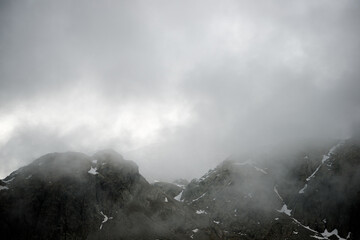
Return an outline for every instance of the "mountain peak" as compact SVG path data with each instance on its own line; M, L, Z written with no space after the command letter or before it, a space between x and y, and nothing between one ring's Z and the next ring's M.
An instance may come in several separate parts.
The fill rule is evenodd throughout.
M103 160L108 159L106 160L120 161L124 160L123 156L114 150L112 149L104 149L97 152L93 155L93 158L100 160Z

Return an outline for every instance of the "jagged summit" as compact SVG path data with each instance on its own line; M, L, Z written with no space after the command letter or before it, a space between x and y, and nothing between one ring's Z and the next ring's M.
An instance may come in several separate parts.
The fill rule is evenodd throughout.
M106 149L96 152L92 157L94 162L96 161L97 163L102 165L109 164L119 170L121 169L124 171L129 171L135 173L139 173L138 166L135 162L129 160L125 160L122 155L111 149Z
M93 156L94 159L103 160L121 161L125 161L124 160L123 156L114 150L112 149L103 149L105 150L101 150L95 153Z

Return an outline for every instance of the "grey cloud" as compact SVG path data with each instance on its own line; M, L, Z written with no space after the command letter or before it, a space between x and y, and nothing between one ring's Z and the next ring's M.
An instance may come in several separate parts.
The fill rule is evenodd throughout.
M91 153L100 148L113 148L138 162L146 176L155 178L196 177L234 152L251 151L258 148L308 138L341 138L349 136L354 125L360 120L359 103L359 54L360 46L358 24L360 3L353 1L222 1L158 1L154 2L138 1L2 1L0 11L0 128L6 129L0 147L3 176L41 154L52 151L76 150ZM159 171L160 167L168 171Z

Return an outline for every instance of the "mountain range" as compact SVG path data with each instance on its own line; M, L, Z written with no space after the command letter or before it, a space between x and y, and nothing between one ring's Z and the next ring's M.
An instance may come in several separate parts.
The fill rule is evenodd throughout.
M172 183L166 182L149 183L139 172L138 166L132 161L126 160L114 150L102 150L91 156L76 152L50 153L15 171L0 181L0 233L3 239L174 239L219 239L267 240L284 239L291 240L330 239L353 240L360 239L360 149L360 141L356 139L349 139L345 141L334 141L328 144L312 146L293 151L283 151L277 154L260 154L256 156L230 157L222 162L199 178L189 181L180 179Z

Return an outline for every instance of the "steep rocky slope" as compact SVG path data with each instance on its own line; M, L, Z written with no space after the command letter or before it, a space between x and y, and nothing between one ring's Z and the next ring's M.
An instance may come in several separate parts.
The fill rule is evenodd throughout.
M55 153L46 155L36 160L31 164L14 172L2 181L2 189L0 193L0 233L8 239L144 239L144 235L149 239L163 238L170 239L182 239L187 236L187 227L193 223L186 218L187 214L186 209L179 203L155 187L151 185L139 174L137 165L133 162L124 160L120 155L112 151L97 152L92 158L80 153Z
M0 182L0 234L7 239L201 239L247 239L270 240L281 239L296 240L319 239L360 239L360 223L357 219L360 213L360 141L348 140L319 148L303 149L299 152L255 158L228 159L199 179L194 179L189 183L183 180L173 183L157 182L151 185L139 174L138 167L134 162L125 160L116 152L109 150L98 152L92 157L79 153L52 153L39 158L29 165L14 172Z
M184 191L181 199L194 209L196 213L210 217L210 226L215 229L218 235L224 239L278 239L282 238L291 239L360 239L359 231L360 223L357 219L359 215L360 193L360 148L359 142L352 140L331 145L322 149L310 149L282 156L282 159L273 159L263 162L250 159L234 160L226 160L216 168L210 171L198 180L193 180Z

